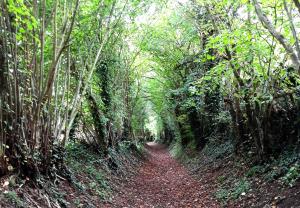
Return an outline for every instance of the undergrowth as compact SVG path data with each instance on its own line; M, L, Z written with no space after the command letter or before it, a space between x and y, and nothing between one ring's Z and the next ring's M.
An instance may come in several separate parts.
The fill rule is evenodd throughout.
M300 167L299 162L300 160L299 153L290 150L286 150L276 158L271 158L270 162L261 165L257 165L253 166L247 171L245 175L248 177L262 177L265 181L270 182L277 180L281 183L288 186L293 186L298 179L300 179Z
M45 176L40 178L38 184L30 179L24 179L17 177L17 175L8 176L4 183L0 187L0 207L11 205L14 207L37 207L37 203L41 207L49 206L49 203L54 206L67 207L93 207L101 201L110 201L113 188L115 185L111 178L114 174L116 178L122 180L122 176L126 177L133 173L140 163L143 156L143 144L135 144L128 142L122 142L116 149L110 149L108 157L104 158L96 151L81 143L69 143L66 148L65 166L67 171L67 175L55 175L54 179ZM36 197L36 192L32 191L32 187L38 187L39 194Z
M229 200L233 199L234 200L238 199L241 195L245 195L247 191L251 188L251 184L250 183L247 179L244 178L240 179L234 180L234 182L226 185L221 185L221 187L217 190L215 194L216 198L224 203L225 203Z
M218 137L211 137L208 144L200 151L196 149L193 142L183 148L179 141L172 144L170 150L171 154L189 167L190 170L200 176L206 173L204 171L218 170L220 167L222 171L218 171L218 176L216 179L217 188L215 190L214 195L216 199L225 205L230 201L234 201L242 199L243 196L247 196L249 192L253 191L252 183L257 180L263 183L271 183L275 181L281 183L283 186L290 187L294 186L300 179L300 156L298 152L287 150L276 157L271 157L268 162L261 164L251 165L252 163L246 158L234 158L234 152L232 140L226 140L221 143Z
M130 175L130 171L131 171L135 168L131 168L140 163L140 158L143 157L143 145L139 143L135 144L131 142L121 142L116 149L109 149L109 156L106 158L101 158L97 152L93 151L86 146L79 143L72 143L67 146L68 155L66 160L67 164L71 171L75 175L86 179L81 181L75 180L74 185L78 188L83 191L87 190L95 194L102 199L109 200L111 195L112 191L110 184L109 178L111 174L117 174L121 176L126 174Z
M15 191L5 191L4 194L4 196L8 202L14 205L14 206L19 208L20 207L24 207L24 204L22 200L17 194Z

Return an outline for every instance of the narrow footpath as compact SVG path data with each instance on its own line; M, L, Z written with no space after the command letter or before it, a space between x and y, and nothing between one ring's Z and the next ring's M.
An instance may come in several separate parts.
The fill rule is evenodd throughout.
M154 143L148 143L146 147L148 158L144 165L141 167L137 176L128 182L120 193L114 197L112 204L108 207L117 208L172 208L212 208L219 207L218 203L214 200L209 192L209 185L201 183L193 178L186 169L185 167L172 158L165 146Z

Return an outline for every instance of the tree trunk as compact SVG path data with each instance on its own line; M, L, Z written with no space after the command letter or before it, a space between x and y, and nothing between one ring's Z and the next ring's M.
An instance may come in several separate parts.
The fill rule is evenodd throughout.
M100 151L104 154L102 155L107 156L108 152L106 141L106 125L104 121L104 117L103 113L99 110L99 108L95 99L90 91L89 91L86 93L86 97L88 101L92 116L93 117L93 121L97 137L97 141L100 148Z
M270 21L267 17L263 12L261 7L257 0L253 0L253 2L255 9L257 15L259 19L263 25L278 42L283 46L285 50L289 55L290 56L294 66L299 73L300 73L300 63L299 58L296 53L293 47L282 34L278 32Z

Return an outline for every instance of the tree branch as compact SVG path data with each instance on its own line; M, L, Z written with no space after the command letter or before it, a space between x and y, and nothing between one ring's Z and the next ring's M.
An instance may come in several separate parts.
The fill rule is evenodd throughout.
M300 62L298 57L294 49L287 40L281 33L277 31L273 25L267 17L263 12L261 7L257 0L254 0L252 1L255 8L256 13L263 26L267 29L274 38L283 46L285 50L289 55L292 61L294 66L299 73L300 71Z
M293 0L293 1L297 8L300 14L300 4L299 0Z

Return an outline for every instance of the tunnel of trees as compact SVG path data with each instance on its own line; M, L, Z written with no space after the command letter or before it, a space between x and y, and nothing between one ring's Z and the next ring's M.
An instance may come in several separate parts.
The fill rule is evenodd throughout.
M174 1L158 0L1 0L0 33L0 177L13 172L25 177L37 179L42 175L52 176L59 172L67 171L64 161L67 146L71 143L83 143L104 158L108 158L111 151L118 148L121 143L137 144L155 140L170 146L176 144L186 147L192 144L199 153L208 143L231 144L236 158L248 158L256 164L267 162L287 149L298 153L300 146L300 45L299 41L300 15L300 4L298 0L180 0Z

